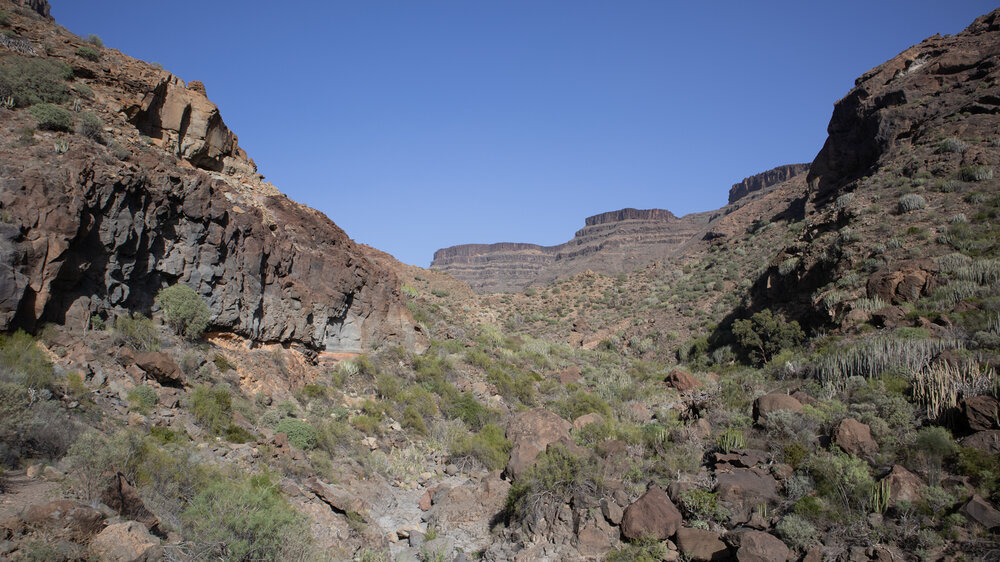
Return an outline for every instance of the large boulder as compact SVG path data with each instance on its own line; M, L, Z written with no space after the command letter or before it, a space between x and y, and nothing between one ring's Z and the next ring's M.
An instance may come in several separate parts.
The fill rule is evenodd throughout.
M759 397L755 400L753 408L753 414L755 421L762 422L764 417L772 412L780 410L787 410L795 412L800 412L803 406L801 402L795 398L786 394L780 393L771 393Z
M768 533L754 530L747 530L738 532L738 540L737 561L742 562L786 562L791 556L791 551L781 540Z
M990 396L983 395L967 398L962 401L961 408L962 413L969 428L973 431L986 431L1000 429L1000 401Z
M693 390L702 386L700 382L690 374L674 368L665 378L665 383L670 387L682 392Z
M557 415L541 407L516 414L509 423L505 434L512 444L511 456L506 469L507 474L515 478L533 465L538 455L545 450L550 444L564 440L569 441L572 424Z
M972 497L959 511L964 516L968 519L975 522L989 530L1000 527L1000 512L987 501L977 494Z
M870 297L877 297L885 302L897 305L906 302L915 302L922 296L927 295L935 287L935 275L938 269L931 260L920 259L901 262L891 269L885 269L878 271L871 276L867 284L867 292Z
M711 531L692 528L683 527L678 529L674 540L679 550L688 560L703 562L728 560L732 558L727 546L720 538L719 534Z
M861 457L871 457L878 452L878 445L871 435L870 427L852 418L845 418L838 423L833 431L832 440L842 449L846 452Z
M124 518L134 520L143 524L148 531L159 533L159 518L148 510L136 490L127 480L123 473L118 472L114 476L108 486L101 494L101 501Z
M147 353L138 353L134 355L135 364L149 376L162 385L167 386L182 386L185 381L184 373L172 358L164 352L151 352Z
M921 490L924 486L924 482L916 475L899 465L894 465L891 471L883 480L888 482L889 490L890 502L894 505L900 502L914 502L921 499Z
M960 442L963 446L975 448L987 453L1000 455L1000 430L993 430L989 431L981 431L967 437L963 438Z
M764 503L772 505L779 501L778 484L774 478L764 470L754 469L733 469L732 471L717 474L717 484L715 489L718 494L718 500L731 512L731 522L744 522L748 521L754 509Z
M38 529L43 529L48 536L67 538L77 542L84 542L104 528L103 516L100 512L84 504L67 500L58 500L44 504L34 505L28 508L23 518L27 524Z
M661 541L673 536L680 527L682 520L681 514L664 491L656 486L652 486L637 500L625 509L621 525L623 536L632 539L637 539L648 536Z
M464 484L435 494L433 504L427 515L428 528L443 529L455 541L455 545L466 552L482 551L488 547L492 538L490 531L491 522L503 511L510 484L500 478L499 473L492 473L477 484Z
M105 562L157 562L164 559L164 551L158 539L150 534L144 525L133 521L128 521L108 526L91 540L89 548L93 558Z

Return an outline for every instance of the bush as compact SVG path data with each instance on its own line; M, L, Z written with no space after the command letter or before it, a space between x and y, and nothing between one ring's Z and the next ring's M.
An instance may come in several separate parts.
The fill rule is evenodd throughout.
M94 34L89 34L87 37L87 42L101 49L104 45L102 39L98 35Z
M38 129L42 130L63 131L71 131L73 127L73 119L71 114L68 110L52 104L44 103L31 106L29 112L36 120Z
M993 169L987 166L965 166L960 171L960 177L963 181L976 182L989 180L993 180L994 174Z
M855 456L841 453L825 456L813 456L808 463L810 472L816 482L818 491L832 501L839 501L845 508L861 510L866 508L874 485L868 464Z
M28 408L30 404L30 399L27 389L20 385L10 382L0 381L0 440L11 444L17 436L22 434L24 428L28 421Z
M128 392L128 400L133 409L143 414L147 414L158 401L158 397L154 389L146 385L141 385L135 387Z
M785 349L796 346L804 339L805 335L797 321L787 322L780 316L773 314L771 310L767 309L753 315L748 319L734 320L732 328L732 333L747 354L757 363L766 363L775 355Z
M175 331L178 335L182 335L190 339L196 339L202 334L209 323L211 314L208 306L195 290L184 284L178 284L159 290L156 299L157 303L163 311L167 322Z
M88 46L77 48L76 52L77 56L90 61L95 62L100 59L100 54L97 50L93 48Z
M509 452L512 446L509 440L507 440L502 429L492 424L487 424L478 433L471 435L464 435L451 445L451 456L454 460L467 459L474 459L490 470L502 469L506 465Z
M38 389L51 387L53 380L54 374L53 366L44 353L35 343L34 337L21 330L9 335L0 335L0 379L16 383L26 388L34 388Z
M967 148L966 144L962 141L956 138L948 138L941 141L938 148L938 152L943 153L963 153Z
M96 142L103 143L103 124L99 117L91 112L85 112L81 115L81 119L77 129L77 133Z
M6 26L10 25L10 22L9 15L6 11L0 10L0 26Z
M714 493L699 489L692 489L682 492L679 499L681 508L694 520L724 522L729 518L730 514L726 508L718 504L717 493Z
M161 343L154 324L150 318L137 313L133 313L130 315L119 316L115 318L113 333L113 340L116 345L126 345L140 352L159 351Z
M26 107L41 103L62 103L69 99L69 89L65 81L72 78L72 70L68 65L41 57L27 57L16 55L9 55L0 60L0 97L13 96L18 107Z
M257 475L242 480L216 479L194 497L190 505L183 513L184 535L195 543L197 552L208 558L231 560L295 560L307 558L310 535L308 521L292 507L266 475Z
M193 390L190 397L190 409L196 420L203 426L209 429L216 434L221 434L230 426L232 418L232 409L230 391L225 387L212 388L206 385L200 385Z
M279 421L276 428L276 432L286 434L290 443L299 449L308 450L315 448L319 441L319 436L317 430L307 422L294 418L285 417Z
M927 202L921 195L910 193L902 196L898 201L898 209L900 213L907 213L916 210L923 209L927 206Z
M506 511L509 517L524 517L546 507L560 506L572 497L598 496L604 488L601 468L594 456L576 456L560 445L550 447L538 456L535 464L517 478L509 490L506 502Z
M789 514L784 516L775 528L778 535L783 539L785 543L797 550L801 551L813 544L817 542L817 530L807 519L799 515L793 514Z

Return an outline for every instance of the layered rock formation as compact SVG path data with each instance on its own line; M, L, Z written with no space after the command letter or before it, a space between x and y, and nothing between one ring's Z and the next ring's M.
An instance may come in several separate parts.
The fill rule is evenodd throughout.
M762 173L745 178L740 182L731 187L728 200L730 204L734 203L750 194L781 183L801 174L808 172L810 164L791 164L777 167Z
M480 293L521 290L532 283L546 282L590 270L605 273L615 273L632 269L670 256L674 250L697 233L708 221L708 213L694 214L679 218L663 208L643 210L629 208L593 216L586 219L584 228L576 232L573 240L554 246L514 243L458 245L436 251L430 268L444 271L469 284L475 291Z
M314 350L355 353L383 343L419 348L425 340L404 304L396 274L381 265L322 213L289 200L261 178L199 83L186 84L175 76L105 48L96 62L74 56L83 41L37 16L21 37L36 44L60 36L42 56L69 61L79 82L94 90L93 100L83 103L106 123L104 146L80 135L59 134L67 150L53 153L51 137L38 147L7 137L0 145L0 330L34 329L44 322L66 323L84 329L94 317L106 319L132 311L150 313L158 289L179 282L195 288L211 306L211 330L233 332L257 342L297 343ZM14 128L34 124L25 111L3 113L4 126Z

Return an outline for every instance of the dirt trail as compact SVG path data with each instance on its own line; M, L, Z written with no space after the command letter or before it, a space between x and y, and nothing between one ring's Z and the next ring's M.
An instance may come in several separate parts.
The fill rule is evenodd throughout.
M59 497L59 487L57 483L38 479L28 478L24 470L17 470L4 472L4 489L0 496L0 520L15 516L20 516L29 506L46 503Z

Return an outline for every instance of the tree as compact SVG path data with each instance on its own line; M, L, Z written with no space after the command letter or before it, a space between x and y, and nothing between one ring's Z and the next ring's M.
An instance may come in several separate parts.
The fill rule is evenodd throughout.
M769 308L752 315L750 319L742 319L734 321L732 328L732 333L749 356L757 363L766 363L782 350L796 346L804 340L804 333L797 321L787 322L780 316L773 314Z
M208 326L210 318L210 311L208 306L195 290L185 284L178 284L163 289L157 294L156 301L164 313L167 323L179 334L191 339L197 339Z

